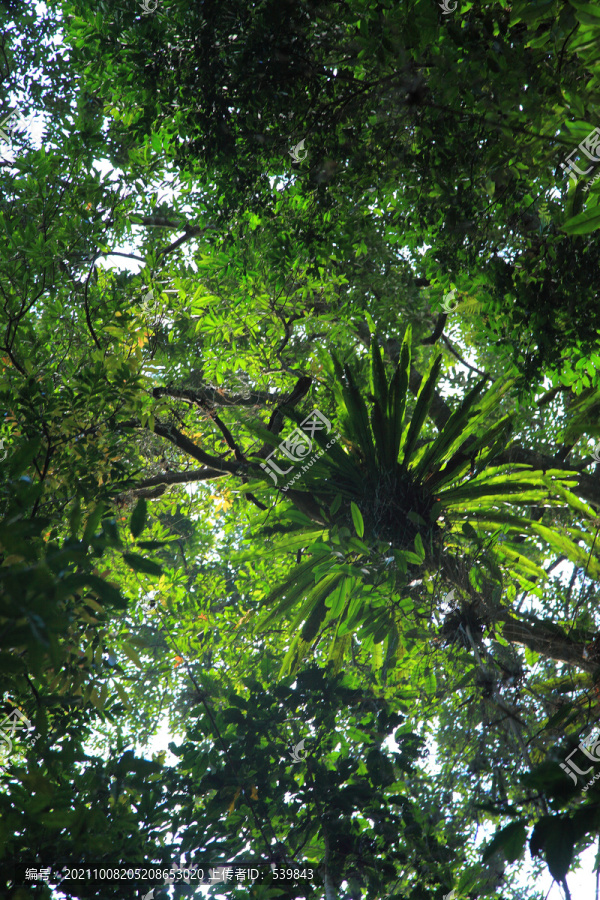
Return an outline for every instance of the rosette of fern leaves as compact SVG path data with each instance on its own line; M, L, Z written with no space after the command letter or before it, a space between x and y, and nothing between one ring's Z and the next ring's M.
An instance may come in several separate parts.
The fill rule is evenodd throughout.
M469 390L434 438L425 435L425 426L441 368L441 356L434 357L420 388L411 417L407 415L411 336L410 327L405 334L397 367L388 380L381 350L374 339L370 349L370 394L363 398L350 367L334 362L338 411L335 423L343 438L331 444L331 434L314 434L321 455L284 494L291 502L258 531L267 554L279 555L301 550L304 557L263 601L267 611L258 624L259 630L289 616L294 637L282 669L289 672L325 635L329 635L329 657L338 669L354 635L381 660L383 642L387 641L387 663L399 644L398 620L412 612L424 614L423 594L458 588L462 597L476 601L480 621L502 618L501 603L505 581L539 592L547 576L540 564L548 548L581 565L593 576L600 574L600 567L593 552L593 536L583 525L594 520L594 511L572 493L573 475L558 469L543 471L521 464L496 464L511 438L509 415L497 416L497 408L512 384L508 380L485 390L486 377ZM576 513L583 527L543 523L524 514L529 506L567 508ZM300 416L290 412L290 418L300 424Z

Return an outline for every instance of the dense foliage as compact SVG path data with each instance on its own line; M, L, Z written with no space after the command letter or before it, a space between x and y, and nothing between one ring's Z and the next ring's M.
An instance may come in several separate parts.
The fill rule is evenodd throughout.
M0 725L0 890L2 896L135 897L152 883L58 883L60 869L253 863L264 875L258 882L209 888L216 895L412 900L545 897L549 873L568 899L570 874L600 829L600 786L589 786L600 742L590 743L580 778L566 764L599 717L600 623L595 601L600 570L600 390L598 144L600 12L584 0L447 4L450 12L431 0L188 2L181 0L58 0L33 10L8 1L1 4L0 234L0 448L0 673L4 716L25 715L31 730ZM50 883L26 884L13 866L52 867ZM276 868L312 868L315 878L277 883ZM199 889L177 883L175 896ZM585 174L565 170L569 157Z

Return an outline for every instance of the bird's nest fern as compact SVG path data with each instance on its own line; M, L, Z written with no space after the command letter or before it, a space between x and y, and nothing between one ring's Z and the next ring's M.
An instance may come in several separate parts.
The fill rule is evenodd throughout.
M546 580L546 574L515 538L535 538L600 576L600 567L592 551L592 537L582 530L548 527L523 515L524 505L569 506L585 519L593 519L595 512L570 492L572 474L557 470L543 473L528 466L495 465L495 459L506 447L510 431L509 416L497 417L498 401L510 389L510 382L497 383L484 393L485 377L469 391L433 439L422 436L441 366L441 355L435 358L422 382L410 420L406 415L410 364L411 332L407 329L398 364L390 381L386 378L381 349L372 341L370 411L355 382L351 369L334 361L340 425L345 443L331 442L329 434L313 435L323 452L285 494L294 504L283 509L279 524L262 529L274 555L302 548L308 556L264 601L270 610L260 627L297 610L291 627L303 626L287 659L287 667L298 661L325 627L333 634L330 657L338 663L348 648L350 631L367 622L367 637L377 642L389 637L395 606L390 597L416 578L415 569L424 572L437 566L445 582L464 589L470 579L457 564L469 549L480 549L486 542L487 579L502 584L501 565L526 582ZM384 558L388 568L382 581L380 577Z

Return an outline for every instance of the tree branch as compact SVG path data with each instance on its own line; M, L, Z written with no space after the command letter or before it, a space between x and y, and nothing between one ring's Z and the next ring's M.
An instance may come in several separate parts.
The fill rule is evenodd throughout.
M164 424L159 422L155 422L154 429L155 433L169 440L185 453L207 466L212 468L225 474L227 473L239 475L243 467L240 463L228 461L211 455L202 450L181 432L173 426Z
M489 626L499 622L504 640L526 646L544 657L567 663L592 674L598 671L599 661L583 656L587 645L595 638L590 632L587 641L577 641L532 616L528 616L527 620L514 618L511 610L492 602L492 584L486 585L477 590L472 586L463 560L442 551L432 556L432 561L436 562L445 579L456 586L470 601L474 613Z
M280 398L278 394L261 391L251 392L248 396L235 394L227 394L219 389L207 387L200 389L179 389L170 386L153 388L153 397L157 399L164 396L168 396L178 399L183 399L202 406L255 406L268 403L275 402Z
M241 463L247 462L244 455L235 441L231 433L225 424L215 412L208 413L221 432L228 446L234 453L236 460Z
M453 347L446 335L442 335L443 340L449 350L461 364L472 371L481 376L488 377L487 373L483 372L476 367L470 364L460 356L460 355Z
M186 232L179 238L166 247L159 251L158 257L163 256L174 251L185 242L196 236L201 236L209 230L216 230L216 226L210 225L203 228L199 226L186 226Z
M549 629L541 622L530 623L515 619L506 612L503 616L502 634L505 639L512 643L517 643L525 646L544 657L549 658L575 666L591 674L597 673L598 663L583 656L585 644L576 642L560 635Z
M269 431L276 435L280 433L283 427L285 412L286 408L292 408L307 394L312 382L312 378L305 376L301 376L298 380L292 392L288 398L281 401L273 412L271 416L267 427ZM263 458L267 456L273 448L270 444L265 443L255 455Z
M442 334L448 317L447 313L441 313L438 317L432 334L428 337L421 341L421 345L431 345L435 344Z
M181 473L165 473L143 481L129 489L136 496L148 499L156 499L163 495L169 487L175 484L191 483L223 477L230 473L207 468Z

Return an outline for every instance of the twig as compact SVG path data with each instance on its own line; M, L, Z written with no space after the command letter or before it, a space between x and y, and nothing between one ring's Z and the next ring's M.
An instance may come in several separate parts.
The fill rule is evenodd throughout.
M167 255L175 250L184 243L194 237L202 235L209 230L216 230L216 226L212 225L209 225L203 228L199 226L186 227L186 233L166 247L159 251L158 257Z
M95 256L87 276L84 291L84 308L87 325L97 349L102 350L102 347L97 337L92 324L90 314L88 302L88 289L91 276L96 264L96 260L101 254Z
M472 371L484 377L491 378L487 373L483 372L470 364L460 356L458 352L453 348L449 340L446 335L442 335L442 338L447 347L450 351L459 361L463 365Z
M236 460L239 462L246 463L247 461L239 447L235 441L231 433L225 424L216 413L213 411L209 412L210 418L213 420L220 430L229 448L234 452Z

